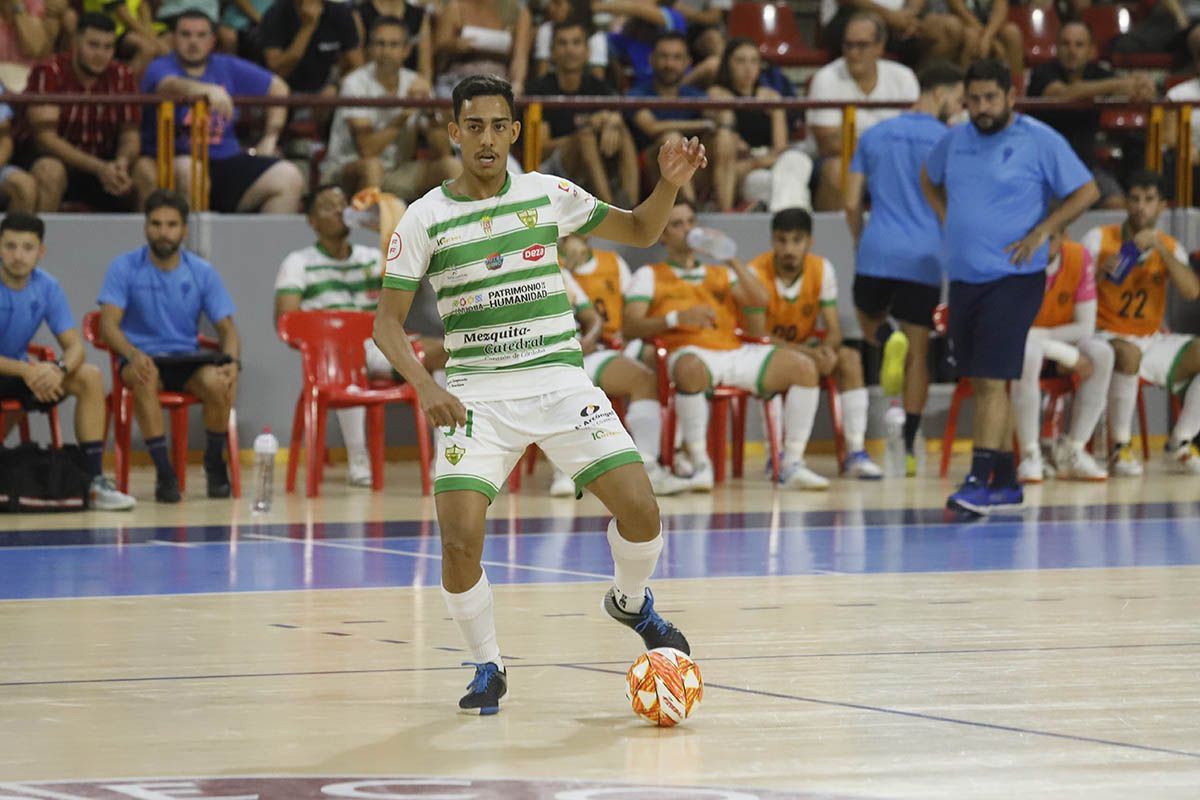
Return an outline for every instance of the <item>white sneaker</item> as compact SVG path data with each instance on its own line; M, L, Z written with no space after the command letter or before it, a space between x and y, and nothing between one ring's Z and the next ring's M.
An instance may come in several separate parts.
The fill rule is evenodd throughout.
M794 461L783 466L781 473L781 484L784 488L806 490L824 490L829 488L831 481L809 469L803 461Z
M1083 447L1062 440L1055 447L1055 461L1058 466L1058 476L1065 479L1082 481L1101 482L1106 481L1108 477L1108 471L1099 465L1092 456Z
M1167 471L1178 474L1200 475L1200 449L1188 441L1172 451L1166 451Z
M695 466L690 456L683 448L675 450L672 467L672 469L675 475L682 478L691 478L695 471Z
M668 496L687 491L691 488L691 480L678 477L657 463L646 464L646 471L652 486L653 492L656 496Z
M1143 466L1137 459L1130 444L1119 444L1114 448L1109 460L1110 474L1115 477L1140 477L1143 473Z
M120 492L112 480L102 475L95 476L90 485L89 492L90 508L94 510L107 511L124 511L133 509L136 504L135 499L130 495Z
M573 480L563 472L556 469L554 477L549 490L549 494L553 497L573 497L576 493L576 488Z
M1044 478L1044 466L1042 458L1040 454L1024 454L1017 469L1018 477L1018 481L1022 484L1039 484L1043 482Z
M866 480L875 480L882 478L882 469L872 461L865 449L848 454L844 468L846 476Z
M361 454L351 454L349 459L347 483L351 486L358 487L370 487L372 483L372 473L369 455L364 453Z
M711 462L706 462L696 468L689 479L686 480L687 488L693 491L706 492L712 491L714 484L714 472Z

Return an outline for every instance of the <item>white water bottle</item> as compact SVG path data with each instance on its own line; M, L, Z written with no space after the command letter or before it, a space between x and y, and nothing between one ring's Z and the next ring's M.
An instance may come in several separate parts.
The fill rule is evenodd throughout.
M701 259L714 263L722 263L735 257L737 252L737 244L732 238L718 229L706 227L694 227L687 235L687 244Z
M361 210L348 205L343 211L342 215L344 223L351 228L357 227L375 231L379 231L380 223L380 212L379 205L377 204Z
M906 415L899 402L893 402L884 414L885 446L884 473L886 477L904 477L906 473L906 458L904 436L904 427Z
M268 425L260 435L255 438L254 445L256 471L255 476L255 490L253 508L254 513L265 513L270 511L272 502L273 490L273 470L275 459L279 446L278 441Z

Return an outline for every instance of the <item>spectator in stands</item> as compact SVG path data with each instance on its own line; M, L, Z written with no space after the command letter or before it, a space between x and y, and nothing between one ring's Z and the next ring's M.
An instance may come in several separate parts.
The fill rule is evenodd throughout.
M1167 112L1165 116L1164 141L1167 147L1164 163L1164 174L1174 175L1179 142L1178 118L1175 113ZM1167 101L1195 103L1200 102L1200 77L1193 77L1169 89L1166 94ZM1200 177L1200 119L1197 115L1197 109L1193 106L1191 114L1191 156L1193 167L1193 182ZM1200 75L1200 27L1196 27L1188 36L1187 45L1193 70ZM1194 196L1191 203L1195 203ZM1184 202L1182 197L1179 202Z
M337 95L337 84L333 74L335 65L343 76L363 65L363 55L357 23L348 3L331 0L276 0L264 15L259 28L259 35L267 68L285 80L292 91L305 94Z
M155 16L157 20L167 25L169 29L173 29L175 21L186 12L199 12L216 24L220 17L220 11L219 0L159 0Z
M639 198L638 154L632 136L619 112L558 108L548 108L543 113L542 134L544 163L538 168L543 172L565 176L582 185L604 202L624 206L635 205ZM587 70L588 42L586 28L577 21L569 20L555 25L552 53L553 71L531 82L527 89L533 95L600 96L615 96L616 90ZM622 198L616 201L610 175L618 179Z
M180 194L159 189L147 199L145 211L147 245L117 257L109 266L99 294L101 338L120 359L121 379L133 394L135 416L157 472L155 497L158 502L175 503L181 498L178 482L167 453L159 391L188 391L202 403L206 442L204 458L208 497L225 498L232 492L225 461L229 416L238 388L240 341L232 316L236 308L213 265L186 249L188 204ZM220 342L220 352L197 350L198 322L202 313L213 324Z
M719 211L733 210L739 189L745 201L758 204L775 211L791 207L811 208L811 196L808 186L813 167L811 159L806 153L790 148L786 114L782 108L765 111L729 109L710 113L719 126L715 142L713 174L714 194ZM779 92L761 83L762 59L756 44L748 38L738 38L729 42L722 57L715 84L709 88L708 95L715 99L746 98L779 99Z
M21 133L23 157L36 181L39 211L58 211L63 200L82 203L96 211L126 211L140 209L158 182L154 160L143 156L139 124L142 110L135 104L107 104L68 103L29 106ZM81 16L73 52L59 54L39 64L31 73L26 92L40 94L135 94L137 90L130 69L114 58L116 35L113 19L90 11Z
M67 13L74 14L64 0L12 0L0 6L0 64L32 67L38 60L55 52ZM17 86L11 74L6 81Z
M280 266L275 283L275 320L293 310L352 309L374 312L382 286L383 262L381 251L375 247L349 243L350 230L342 219L348 205L347 197L337 185L323 185L304 198L304 209L308 223L317 237L316 244L290 253ZM365 407L339 409L336 413L349 459L348 481L351 486L371 486L372 474L364 431ZM394 374L391 365L371 338L365 342L366 363L369 376L389 378ZM445 366L446 354L440 339L425 338L421 341L426 369L436 376ZM444 371L439 382L444 384Z
M532 18L526 4L520 0L447 0L437 13L434 26L435 34L436 95L449 96L454 86L465 77L475 74L495 74L507 80L513 85L514 94L523 94L528 71L532 41Z
M593 11L624 18L620 31L609 35L609 44L615 56L632 67L635 85L647 83L654 78L653 53L658 39L665 33L685 34L687 30L687 20L682 12L673 7L673 2L658 3L654 0L603 0L593 3ZM686 49L687 41L685 36L683 41Z
M996 58L1005 62L1014 76L1019 80L1024 74L1024 42L1019 28L1008 20L1009 0L948 0L951 9L962 23L964 27L960 64L965 67L977 59Z
M153 59L170 51L167 43L159 37L159 28L166 29L160 22L157 27L153 17L153 7L149 0L85 0L85 10L89 12L102 12L114 21L117 41L117 57L128 63L131 71L139 75Z
M45 254L43 221L27 213L8 213L0 225L0 399L18 399L25 410L48 410L69 396L76 397L74 428L90 479L89 507L96 510L131 510L135 499L121 492L102 472L106 410L103 380L98 368L86 362L83 344L66 296L57 280L37 266ZM44 320L62 348L62 357L55 362L28 362L27 349ZM0 440L7 430L0 429Z
M257 147L243 154L234 129L239 114L230 97L236 95L283 97L289 95L286 82L262 68L234 56L212 53L215 46L215 23L201 12L186 11L175 20L173 53L153 61L142 79L141 91L179 98L202 96L208 99L210 111L210 209L223 212L293 213L298 206L304 180L295 165L274 155L287 114L286 107L272 107L266 112L265 131ZM190 182L190 156L177 154L190 153L191 109L184 103L176 109L176 185L186 192ZM154 141L153 119L149 114L143 122L143 151Z
M603 31L594 31L592 6L590 0L548 0L544 9L545 20L537 27L534 45L534 77L541 77L551 70L551 53L556 26L569 21L581 25L587 36L587 56L586 65L588 73L601 81L606 78L609 59L607 34Z
M1027 92L1030 97L1045 97L1068 101L1122 95L1137 103L1152 100L1156 93L1154 82L1142 72L1119 77L1109 69L1091 60L1093 41L1088 27L1082 22L1066 22L1058 34L1055 59L1033 68ZM1102 195L1097 206L1107 208L1123 208L1124 198L1119 179L1096 162L1095 150L1100 121L1099 110L1060 110L1056 111L1037 111L1033 114L1058 131L1068 140L1076 154L1091 170Z
M821 0L819 12L824 46L835 56L843 55L844 32L849 21L857 12L873 12L879 16L887 30L889 48L904 64L915 65L934 59L958 59L961 55L964 43L964 25L957 17L949 13L944 2L929 3L921 0Z
M919 83L913 71L904 65L882 58L886 33L882 19L872 12L859 12L852 16L845 27L842 56L816 72L811 80L808 96L811 100L840 101L895 101L909 103L916 101L919 95ZM843 207L841 178L842 170L842 112L838 109L823 109L809 112L808 123L815 138L819 157L815 206L817 210L837 210ZM856 136L860 136L873 125L902 113L900 109L857 109Z
M434 114L421 109L376 107L340 107L335 113L326 157L322 165L325 181L338 182L350 195L367 186L377 186L408 201L414 200L442 181L457 176L461 166L452 154L444 126L436 124ZM376 19L369 38L370 62L346 76L341 85L341 95L349 97L377 98L381 97L418 98L431 96L431 87L420 75L402 66L410 49L404 22L397 17L381 17ZM432 159L417 160L417 143L424 135L440 155Z
M12 109L8 104L0 103L0 198L6 202L6 210L13 212L31 212L36 210L38 196L37 185L32 175L14 164L9 163L13 154ZM0 82L0 94L8 92Z
M382 17L394 17L402 20L408 34L407 39L412 45L403 66L408 69L417 72L431 87L434 82L433 12L423 5L401 0L364 0L355 7L361 23L360 30L367 33L373 30L376 20Z
M657 181L657 160L655 155L667 138L699 136L710 138L706 145L712 145L711 136L716 129L715 120L690 110L656 110L641 108L632 114L631 119L635 142L640 151L649 153L645 161L652 182ZM636 85L625 94L629 97L686 98L704 98L706 94L698 88L680 84L690 62L684 34L674 31L669 31L660 35L654 46L651 56L653 75L651 80ZM690 183L681 187L679 196L694 204L696 193L695 186ZM715 167L715 150L709 147L710 164Z
M272 4L272 0L235 0L225 5L219 22L218 33L219 46L222 52L232 55L236 55L256 63L263 63L264 59L261 42L260 27L263 16Z
M1183 56L1188 52L1188 39L1196 27L1196 23L1200 16L1200 5L1193 0L1152 0L1137 5L1144 9L1149 5L1149 12L1136 21L1128 31L1114 38L1111 48L1113 54L1165 53ZM1084 8L1091 5L1090 0L1076 0L1076 4Z

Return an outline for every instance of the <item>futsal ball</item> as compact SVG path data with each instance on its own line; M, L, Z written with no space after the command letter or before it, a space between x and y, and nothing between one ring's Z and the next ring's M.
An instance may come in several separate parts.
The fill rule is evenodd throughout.
M700 704L703 694L703 683L698 665L682 652L672 648L657 648L641 654L628 670L626 693L635 714L660 727L674 727L689 717Z

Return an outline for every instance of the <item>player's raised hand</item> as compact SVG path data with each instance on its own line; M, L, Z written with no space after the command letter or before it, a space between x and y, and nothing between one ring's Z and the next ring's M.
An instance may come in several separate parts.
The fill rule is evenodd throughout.
M660 149L658 159L661 177L664 181L678 187L689 182L697 170L707 165L704 145L695 137L688 139L674 138L664 143Z
M419 402L431 424L437 427L450 427L456 425L466 425L467 419L465 406L453 395L430 380L417 390Z

